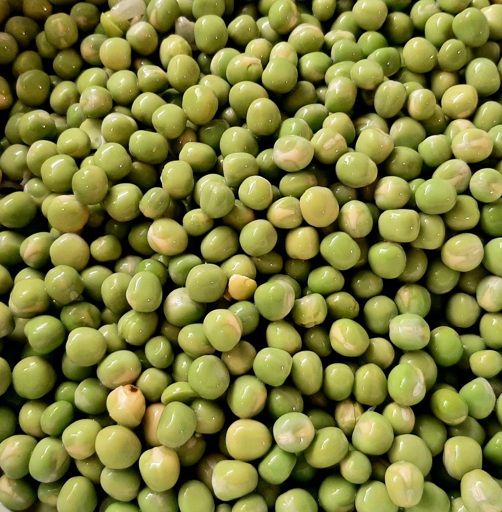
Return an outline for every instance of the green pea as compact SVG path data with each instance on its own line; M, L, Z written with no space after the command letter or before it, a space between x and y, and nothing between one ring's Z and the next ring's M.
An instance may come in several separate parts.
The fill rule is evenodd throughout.
M290 453L298 453L304 451L313 441L315 434L315 430L311 420L304 414L300 412L289 412L279 417L275 422L273 428L273 433L274 439L278 446L283 450Z
M372 480L362 484L356 493L355 504L357 508L360 512L368 512L376 506L383 512L396 512L399 507L392 502L386 487L384 483L376 480Z
M29 471L31 476L36 480L40 482L47 483L54 482L62 478L69 468L71 460L65 449L60 439L48 437L40 440L34 448L29 460Z
M335 426L318 429L312 442L305 451L305 457L308 464L313 467L318 468L323 468L330 467L340 462L346 456L348 449L348 441L343 432Z
M233 349L240 340L242 332L242 324L238 317L232 311L221 309L215 309L208 313L203 320L203 330L210 344L217 350L224 352Z
M336 163L336 173L338 178L344 185L355 188L364 187L374 182L377 177L377 170L375 162L367 155L359 151L355 151L344 154Z
M234 459L244 461L251 461L263 457L268 451L272 443L272 435L264 424L252 419L239 419L230 424L226 432L225 439L226 447L229 453Z
M213 470L211 483L215 496L222 501L228 501L239 498L254 491L258 483L258 472L250 463L238 460L223 460L216 463Z
M278 280L279 281L265 283L256 289L254 297L255 304L261 315L271 321L280 320L286 316L292 309L294 305L294 291L290 284L284 281Z
M408 406L402 406L394 402L390 402L384 409L382 413L385 418L390 422L395 433L399 435L408 434L412 432L415 425L415 415L412 408Z
M464 272L472 270L480 264L483 258L484 254L483 246L479 238L475 234L465 233L453 237L446 241L441 251L441 256L442 260L447 266L453 270ZM468 251L469 257L464 251Z
M355 397L359 403L367 405L374 406L381 404L385 400L387 393L387 382L384 374L380 367L373 363L369 363L361 366L356 370L353 391Z
M286 351L291 354L295 353L301 348L302 344L301 336L294 326L284 320L280 320L276 321L271 321L268 325L266 331L267 346L274 348L278 348Z
M448 425L457 425L461 423L466 419L468 412L468 406L464 399L455 391L446 388L442 388L434 392L431 398L431 409L435 416Z
M468 163L476 163L481 161L488 157L492 152L494 143L489 134L484 131L477 128L468 128L457 133L452 140L451 146L453 154L455 157L463 160Z
M285 381L291 372L293 361L289 353L281 349L269 347L271 348L265 348L257 352L256 356L253 363L253 369L256 375L263 383L274 386L281 386Z
M478 350L469 355L469 365L474 374L478 377L487 378L491 378L498 374L500 365L502 361L499 356L498 352L490 349L485 350Z
M385 483L389 496L393 503L399 506L412 507L418 504L422 497L424 489L424 478L422 473L416 465L410 462L404 461L398 461L391 464L387 469L385 473Z
M263 457L258 466L259 476L269 483L274 484L279 484L284 482L290 475L296 462L296 456L293 454L283 450L276 445Z
M229 387L230 379L228 369L218 357L213 355L204 355L197 358L190 364L188 372L188 382L193 389L199 394L201 398L214 399L222 396Z
M272 187L269 181L260 176L249 176L243 180L238 189L238 193L239 199L244 205L249 207L256 211L264 210L269 207L273 200L273 194Z
M277 131L281 123L281 117L279 109L276 104L267 98L256 98L249 106L247 110L246 119L247 124L252 133L257 136L266 136L271 135Z
M20 360L12 369L12 384L17 394L22 397L31 400L35 400L41 398L45 395L54 387L56 380L56 374L52 365L44 359L38 356L29 356Z
M475 511L488 507L497 506L494 504L498 503L502 496L501 490L496 481L487 472L480 469L475 469L466 473L461 480L461 496L466 506ZM480 495L475 494L473 490L473 484L483 491Z
M249 342L241 340L233 349L222 354L221 358L231 375L242 375L252 368L255 355L256 355L256 350Z
M346 270L353 267L358 261L361 255L361 250L355 241L346 232L338 231L325 236L322 240L320 246L320 252L323 257L331 266L340 271Z
M389 329L389 335L392 343L401 348L407 350L418 350L424 347L428 344L430 337L430 328L426 321L418 315L411 313L404 313L397 316L390 320Z
M373 411L366 411L359 416L355 423L352 434L352 443L356 449L368 455L380 455L387 452L391 446L394 438L392 427L390 423L385 417L378 413Z
M500 460L500 434L496 433L486 444L483 450L483 456L487 458L491 463L498 464Z
M384 338L378 337L370 338L370 342L368 347L364 354L365 361L375 364L381 368L384 369L388 368L393 361L395 356L395 352L391 343Z
M288 172L296 172L306 168L311 161L314 155L314 148L310 142L302 137L295 135L289 135L278 138L275 143L273 156L275 164L280 168Z
M381 278L390 279L394 279L401 275L405 269L406 263L406 254L400 244L393 242L380 242L371 246L368 252L368 261L372 271Z
M1 443L0 456L0 466L4 474L8 477L14 479L19 479L25 477L29 472L29 461L32 453L37 443L36 439L30 436L22 434L18 434L9 437Z
M95 488L92 482L87 478L83 476L75 476L69 478L62 486L57 498L58 508L62 511L67 512L78 509L82 510L86 512L91 512L97 506L98 500Z

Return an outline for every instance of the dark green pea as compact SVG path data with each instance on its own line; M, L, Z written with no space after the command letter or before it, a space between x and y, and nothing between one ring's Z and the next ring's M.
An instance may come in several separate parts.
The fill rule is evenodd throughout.
M11 408L4 406L0 407L0 412L4 420L0 428L0 438L1 442L10 437L15 433L17 422L17 415L15 415Z
M357 317L359 313L360 307L357 299L347 292L343 291L337 292L330 295L326 298L326 302L330 316L334 318L344 318L353 319Z
M32 69L22 73L18 78L16 82L16 92L19 99L25 104L31 107L41 106L49 98L50 92L50 77L45 72L38 69Z

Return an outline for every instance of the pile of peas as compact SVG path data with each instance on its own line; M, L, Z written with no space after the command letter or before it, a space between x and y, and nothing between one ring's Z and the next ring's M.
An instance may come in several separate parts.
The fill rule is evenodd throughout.
M0 503L12 511L55 512L398 512L502 512L502 3L498 0L257 0L0 0L0 108L3 130L0 136Z

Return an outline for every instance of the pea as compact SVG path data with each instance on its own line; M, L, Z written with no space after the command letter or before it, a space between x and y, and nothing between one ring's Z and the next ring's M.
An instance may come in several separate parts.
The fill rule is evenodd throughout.
M462 499L466 505L474 509L486 506L492 506L491 503L497 503L501 497L500 488L489 474L481 469L474 469L474 470L467 472L461 480L461 495ZM482 497L478 497L473 494L471 485L475 478L483 490L483 494Z
M424 483L423 476L419 469L412 463L404 461L399 461L390 465L385 472L385 484L390 497L393 503L399 506L405 505L411 507L417 505L420 501L422 497L424 489Z
M256 487L258 483L258 472L250 463L237 460L223 460L216 463L212 476L212 488L217 498L223 501L228 501L239 498L253 491Z
M368 455L378 455L386 452L390 447L394 437L391 435L392 429L391 425L386 418L378 413L369 411L362 414L356 421L352 435L352 444L360 451ZM371 433L366 437L367 432Z

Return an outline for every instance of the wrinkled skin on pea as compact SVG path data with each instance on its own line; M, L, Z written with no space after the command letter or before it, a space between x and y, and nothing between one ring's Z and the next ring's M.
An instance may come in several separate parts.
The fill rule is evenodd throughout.
M0 503L10 510L231 512L424 511L500 512L502 467L502 131L501 78L502 5L484 0L338 0L237 2L232 0L0 1L0 109L2 116L0 139Z

